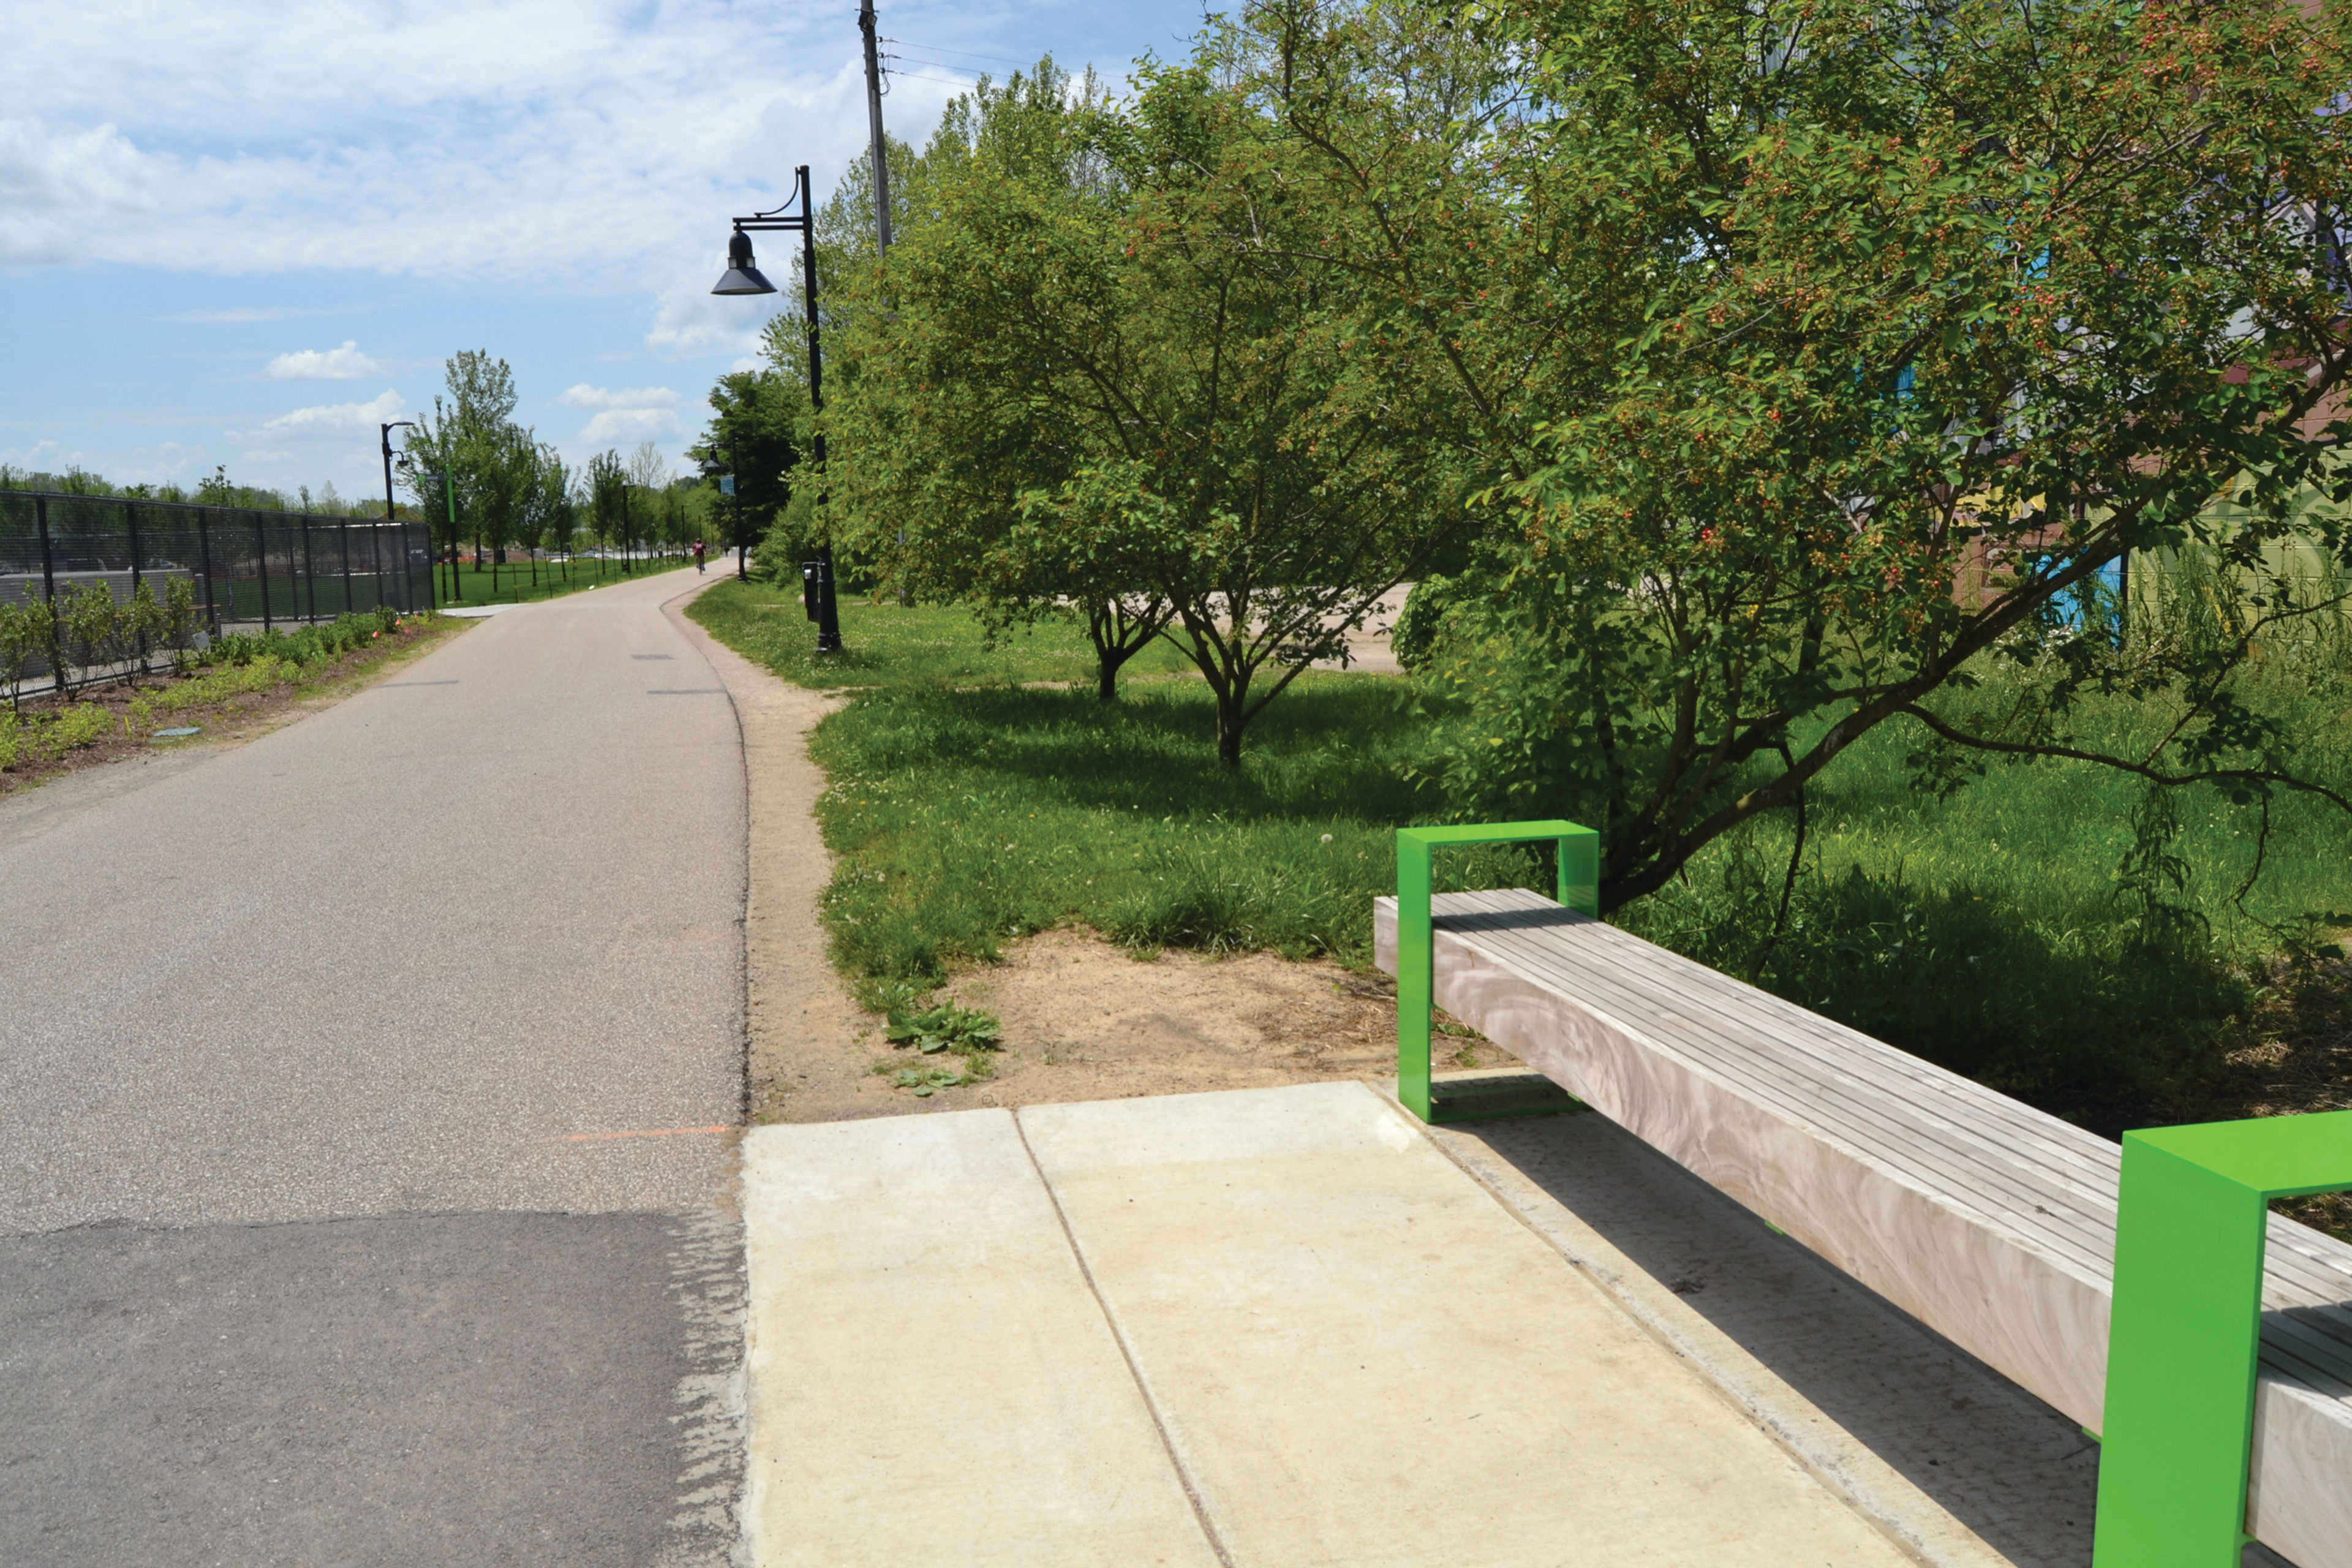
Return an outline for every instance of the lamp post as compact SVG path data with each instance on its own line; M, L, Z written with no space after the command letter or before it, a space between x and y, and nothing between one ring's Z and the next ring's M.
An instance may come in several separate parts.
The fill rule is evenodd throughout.
M383 457L386 502L386 522L396 522L396 513L392 474L394 457L388 432L394 427L417 427L415 421L393 421L380 424L380 436ZM437 574L428 572L429 589L437 583ZM400 461L404 468L408 467L408 460L404 451ZM428 553L430 546L430 526L427 522ZM406 602L407 590L404 590L403 602ZM413 575L405 580L413 585ZM437 603L430 607L437 610ZM346 594L348 609L348 584Z
M700 461L699 469L706 478L717 479L722 493L733 500L733 538L738 555L738 580L748 580L747 556L748 542L742 520L740 476L740 465L737 461L737 444L731 436L728 440L729 462L723 465L717 460L715 446Z
M760 295L778 291L757 268L750 231L797 231L802 236L803 297L808 327L810 396L814 412L818 416L813 455L821 477L827 458L822 416L824 408L813 203L808 165L796 168L794 195L777 208L733 218L728 268L711 292L719 295ZM833 554L825 524L825 492L821 487L817 503L820 541L816 560L803 568L812 580L818 627L817 652L823 654L842 651L835 589ZM796 203L799 212L787 213Z

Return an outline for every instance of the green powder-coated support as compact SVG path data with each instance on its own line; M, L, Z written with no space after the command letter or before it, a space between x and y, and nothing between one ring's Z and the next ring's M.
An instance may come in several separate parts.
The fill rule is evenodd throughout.
M2237 1568L2243 1544L2269 1200L2352 1188L2352 1110L2156 1129L2125 1134L2093 1568Z
M1570 910L1596 917L1600 837L1596 831L1561 819L1479 826L1408 827L1398 830L1397 962L1398 1027L1398 1095L1402 1103L1426 1122L1451 1120L1433 1113L1431 1092L1431 1016L1433 980L1433 943L1432 905L1432 851L1435 847L1547 840L1558 841L1558 901Z

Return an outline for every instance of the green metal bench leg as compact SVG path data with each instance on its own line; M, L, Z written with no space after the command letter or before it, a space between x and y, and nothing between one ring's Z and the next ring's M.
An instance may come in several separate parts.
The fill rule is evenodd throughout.
M2243 1542L2269 1200L2352 1188L2352 1110L2158 1129L2125 1134L2094 1561L2095 1568L2237 1568Z
M1398 1037L1398 1094L1401 1101L1425 1122L1457 1119L1433 1113L1431 1013L1433 1003L1433 936L1432 905L1432 850L1438 846L1557 840L1558 900L1573 911L1597 916L1599 836L1594 830L1558 819L1496 825L1402 828L1398 831L1397 958ZM1538 1110L1499 1113L1535 1114Z

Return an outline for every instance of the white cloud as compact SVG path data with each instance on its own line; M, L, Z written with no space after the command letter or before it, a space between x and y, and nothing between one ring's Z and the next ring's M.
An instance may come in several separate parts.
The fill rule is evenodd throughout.
M357 349L355 340L347 340L338 348L325 351L309 350L280 353L269 362L266 373L274 379L348 380L377 374L381 368L377 362Z
M681 395L668 387L611 389L583 384L575 384L562 394L559 401L570 406L600 410L579 433L578 440L593 447L677 437L684 431L676 409Z
M677 414L668 408L613 408L599 413L583 429L578 439L591 447L634 443L643 440L673 437L683 434L683 426Z
M393 7L333 0L300 6L234 0L209 6L155 6L151 0L86 0L11 15L8 113L0 121L0 270L102 261L229 274L339 268L635 293L710 282L723 263L727 217L782 200L796 163L810 163L822 193L866 142L856 33L814 0L751 8L725 0L415 0ZM893 133L920 144L955 87L906 77L893 81L887 110Z
M63 264L91 257L95 233L134 233L157 207L164 173L110 121L79 132L52 133L38 119L0 119L0 267L14 268Z
M333 433L355 429L371 429L410 410L394 390L387 390L373 400L303 407L265 421L253 432L226 432L232 441L245 442L260 439L265 433L282 438L289 435Z
M641 409L674 406L679 402L679 395L667 387L612 390L579 384L561 394L561 401L569 406L603 409Z
M709 271L707 278L689 264L686 279L661 289L657 297L655 322L645 337L646 347L672 352L733 351L747 357L759 348L761 331L775 311L772 304L737 297L713 297L708 289L719 272ZM719 259L711 265L724 269L724 248L716 251Z

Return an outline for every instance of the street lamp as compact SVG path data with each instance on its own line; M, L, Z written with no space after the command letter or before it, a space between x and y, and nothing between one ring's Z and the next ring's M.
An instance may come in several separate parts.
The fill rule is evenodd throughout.
M394 494L392 470L394 457L388 432L394 427L417 427L415 421L393 421L380 424L380 436L383 457L386 502L386 522L396 522L396 510ZM407 467L408 458L404 451L402 461L404 468ZM436 581L436 574L428 574L428 585ZM407 595L404 591L403 603L407 603ZM428 551L430 541L430 531L428 522ZM405 579L413 584L413 576Z
M698 468L705 478L718 480L720 490L733 500L734 522L732 532L738 554L738 580L748 580L747 557L748 542L743 525L740 478L730 470L736 467L737 444L731 436L729 439L729 464L721 465L717 458L714 447L701 460Z
M819 416L813 453L820 476L824 474L827 449L821 416L824 408L813 208L809 165L799 165L793 197L777 208L733 218L727 269L711 292L721 295L760 295L778 291L758 268L750 231L796 231L801 235L804 306L808 325L810 393L813 411ZM833 552L827 537L817 546L817 559L803 565L804 581L814 602L813 617L818 624L817 653L823 654L842 651L835 589ZM826 494L821 488L816 506L822 539L824 527ZM797 204L798 213L786 212Z
M743 481L738 472L740 463L736 463L736 438L727 437L727 460L720 464L716 443L703 460L703 478L719 481L719 493L736 502L736 578L751 582L751 537L743 533Z

